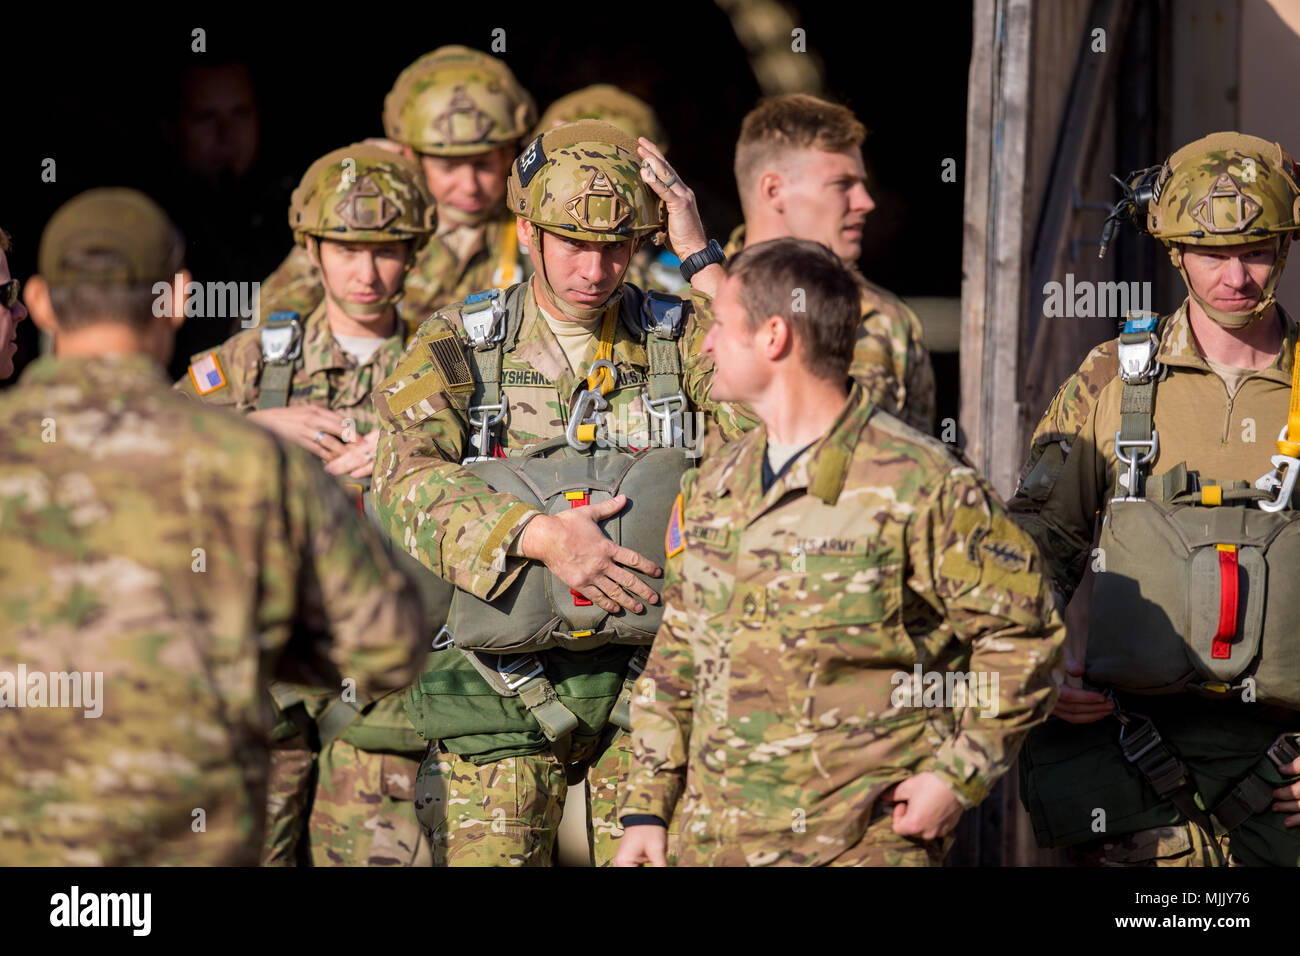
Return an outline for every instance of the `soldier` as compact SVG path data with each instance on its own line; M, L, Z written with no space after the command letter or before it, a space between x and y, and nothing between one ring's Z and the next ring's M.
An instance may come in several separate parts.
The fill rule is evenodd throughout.
M258 704L267 680L276 677L372 694L405 685L419 668L422 633L415 586L390 563L376 533L356 517L341 491L304 452L226 413L185 400L170 390L162 372L184 310L180 236L155 203L133 190L99 188L67 202L47 224L39 251L40 274L30 279L27 298L37 325L54 336L55 356L36 360L0 401L0 607L0 706L31 709L0 715L0 863L7 865L256 864L261 843L266 795L268 710Z
M1291 501L1300 424L1288 411L1294 398L1296 326L1273 296L1300 213L1300 177L1290 156L1275 142L1226 131L1191 142L1158 166L1134 174L1113 219L1127 214L1165 244L1189 295L1171 316L1130 314L1120 336L1097 347L1058 392L1039 425L1012 506L1018 521L1040 546L1063 607L1091 561L1098 574L1091 605L1086 662L1068 661L1069 678L1051 720L1031 733L1021 759L1021 790L1041 845L1067 848L1076 864L1198 867L1226 863L1300 865L1299 690L1295 685L1291 589L1277 585L1294 569L1287 542L1297 516ZM1276 456L1269 439L1281 427ZM1098 515L1102 537L1093 548Z
M876 404L921 431L932 432L934 415L934 378L918 318L902 300L863 278L856 268L865 218L875 205L866 189L861 146L866 130L848 109L806 94L788 94L763 101L745 117L735 153L735 176L746 221L733 232L724 251L730 256L748 244L789 236L819 241L831 248L852 272L860 287L863 317L851 371L854 378L864 383Z
M405 343L404 327L395 313L405 278L433 228L434 212L416 165L381 147L356 144L326 154L309 168L291 199L289 221L298 242L318 268L327 297L301 323L295 314L275 314L261 328L243 331L212 352L198 355L176 387L209 403L231 407L328 462L326 471L367 489L379 432L369 393L394 370ZM309 823L310 855L317 865L429 865L431 855L414 814L411 789L424 745L404 717L400 694L350 709L331 690L304 696L301 689L275 685L276 700L301 725L304 721L292 709L301 704L315 725L301 728L307 738L287 736L276 760L307 769L307 749L319 750L317 783ZM293 855L306 815L310 784L303 775L289 779L273 778L272 826L266 863L287 862ZM450 597L425 594L433 632L442 622ZM292 735L293 724L280 727L281 734Z
M424 322L395 375L377 390L374 403L383 423L374 476L376 503L393 536L425 565L458 586L456 602L482 601L483 615L508 614L533 568L555 576L559 605L593 605L619 624L659 600L648 582L660 567L642 554L614 544L597 526L625 505L623 494L594 505L578 491L552 515L524 503L518 495L496 490L462 463L558 446L588 449L596 437L617 448L648 444L635 421L654 417L678 444L684 410L705 409L731 435L739 429L706 400L708 381L687 349L689 302L646 293L623 282L636 242L664 227L662 207L667 204L667 236L703 306L719 274L720 245L706 242L693 196L649 140L636 141L607 123L585 121L557 127L534 140L511 167L508 201L535 270L531 281L477 296ZM625 697L644 652L628 644L608 644L593 630L537 641L522 614L512 614L501 625L529 633L487 635L514 649L498 656L453 650L470 642L452 626L408 699L408 716L431 743L417 782L417 811L448 864L549 864L568 786L589 771L593 859L606 864L619 833L612 800L627 768ZM649 537L662 543L662 522Z
M387 140L368 140L419 161L438 210L438 236L422 249L408 278L400 312L413 329L438 308L486 287L504 287L527 278L528 253L517 245L512 216L502 206L509 164L537 118L534 101L503 61L463 46L444 46L420 58L401 73L385 100L383 119ZM313 264L300 248L296 248L262 286L262 315L277 309L309 313L325 297Z
M0 381L9 378L14 372L13 360L17 350L17 325L27 317L27 310L19 299L20 282L10 274L6 254L12 250L12 243L9 234L0 228Z
M644 137L655 143L666 156L667 140L658 118L653 109L641 99L613 85L597 84L570 93L554 101L539 121L535 135L539 135L559 125L584 119L593 119L610 123L634 138ZM627 280L639 288L670 292L682 291L683 285L680 275L680 260L667 248L644 244L637 251L628 267Z
M666 823L681 815L680 865L939 865L962 811L981 802L1011 763L1027 728L1046 718L1057 693L1048 675L1065 636L1031 541L1011 522L996 494L966 462L877 407L849 372L861 317L859 287L834 252L817 242L788 238L747 245L728 265L702 349L716 360L712 397L749 404L763 424L684 477L668 526L664 619L632 703L634 761L619 813L625 829L616 863L665 865ZM795 288L805 291L803 306L791 302Z

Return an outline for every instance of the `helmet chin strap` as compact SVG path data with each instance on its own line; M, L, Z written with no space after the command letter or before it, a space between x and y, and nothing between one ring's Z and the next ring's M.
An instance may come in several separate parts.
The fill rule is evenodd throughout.
M1268 313L1276 303L1275 290L1285 264L1291 238L1289 234L1283 236L1268 277L1262 290L1263 294L1255 307L1248 311L1239 313L1226 312L1211 305L1194 290L1182 260L1181 247L1172 244L1169 250L1171 260L1178 270L1190 295L1210 318L1222 327L1233 330L1244 329Z
M625 268L619 283L607 299L595 307L585 308L572 305L560 297L551 285L547 276L544 253L542 246L544 230L532 223L532 232L541 268L536 274L544 289L557 308L570 318L582 322L588 322L600 317L613 301L621 295L623 283L626 279L627 272ZM632 251L635 255L636 248L635 243Z

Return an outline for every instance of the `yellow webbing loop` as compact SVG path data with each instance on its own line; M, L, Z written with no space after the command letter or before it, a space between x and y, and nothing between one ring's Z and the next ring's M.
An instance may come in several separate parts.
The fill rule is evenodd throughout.
M597 353L594 362L611 362L613 355L613 345L618 316L619 306L617 301L606 310L601 329ZM598 391L603 397L614 389L614 377L607 366L597 366L587 378L587 389L593 391ZM1300 425L1296 432L1300 435Z
M501 276L499 288L505 288L515 283L515 275L517 264L517 233L513 223L502 227L503 231L498 262L498 270Z
M1300 458L1300 423L1300 341L1298 341L1293 363L1290 404L1289 408L1286 439L1277 441L1277 447L1282 455L1294 458Z

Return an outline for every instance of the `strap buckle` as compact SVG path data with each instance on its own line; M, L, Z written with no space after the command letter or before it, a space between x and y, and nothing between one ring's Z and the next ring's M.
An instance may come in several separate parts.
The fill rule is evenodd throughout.
M462 465L473 462L493 459L489 448L491 428L503 421L508 409L508 397L502 394L500 403L471 406L467 414L470 424L478 433L474 441L479 455L467 457L462 460Z
M665 339L672 339L678 336L684 310L682 299L657 291L647 290L643 299L639 317L643 332Z
M570 446L578 450L587 450L595 439L596 429L602 424L597 414L610 408L608 402L600 392L592 389L584 389L579 395L565 432L565 436ZM579 428L586 426L591 429L592 439L579 439Z
M533 678L542 674L544 669L540 658L533 654L521 655L498 655L497 664L497 672L509 690L514 691ZM517 673L526 668L528 672L521 675ZM508 664L501 663L509 656L510 660Z
M469 296L461 310L462 325L473 347L482 350L497 345L504 340L506 332L506 314L499 289L492 289Z
M454 644L454 638L448 626L444 624L434 637L432 644L431 649L435 651L444 649L450 647Z
M1281 734L1267 750L1266 755L1279 769L1285 764L1293 762L1300 754L1300 732L1290 732Z
M660 435L665 437L662 441L662 447L680 447L683 443L683 415L687 404L685 396L680 392L657 400L650 397L649 390L642 392L642 400L649 417L658 423Z
M1146 381L1150 376L1158 376L1162 370L1162 364L1153 360L1159 346L1155 333L1158 317L1149 313L1130 313L1127 317L1118 342L1119 375L1125 383L1137 383Z
M1273 498L1258 501L1258 506L1263 510L1269 512L1277 512L1286 508L1289 504L1295 488L1297 474L1300 469L1300 460L1294 457L1279 454L1272 456L1271 460L1274 470L1258 479L1255 483L1256 489L1269 493ZM1284 425L1279 435L1278 442L1288 440L1288 426Z
M1150 439L1122 439L1120 430L1116 430L1114 447L1117 459L1128 467L1119 479L1119 484L1127 490L1128 494L1123 497L1112 498L1112 500L1132 501L1143 500L1136 493L1138 466L1148 463L1154 459L1158 451L1158 430L1153 428ZM1139 457L1136 452L1141 448L1147 451Z
M1131 763L1135 763L1144 755L1162 743L1161 736L1150 718L1140 714L1128 714L1128 721L1122 725L1119 741L1126 760Z
M296 359L301 353L301 327L297 314L293 312L277 312L271 316L261 330L261 341L263 360L268 364L279 364Z

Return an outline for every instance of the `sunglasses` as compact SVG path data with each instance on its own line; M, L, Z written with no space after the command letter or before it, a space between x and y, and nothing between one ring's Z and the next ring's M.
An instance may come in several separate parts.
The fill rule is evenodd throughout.
M8 309L12 309L17 302L20 288L20 281L17 279L12 279L0 285L0 305Z

